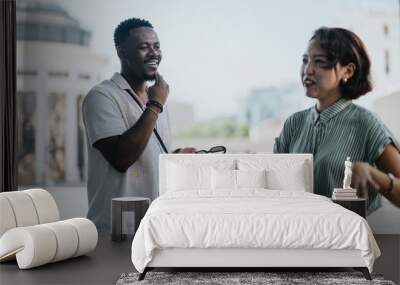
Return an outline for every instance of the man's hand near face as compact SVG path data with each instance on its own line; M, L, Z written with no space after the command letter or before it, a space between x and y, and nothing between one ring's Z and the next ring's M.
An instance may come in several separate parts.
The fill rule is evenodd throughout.
M153 100L158 102L162 105L164 106L167 100L169 93L169 86L162 76L157 72L155 75L155 84L152 86L148 88L148 98L149 100Z

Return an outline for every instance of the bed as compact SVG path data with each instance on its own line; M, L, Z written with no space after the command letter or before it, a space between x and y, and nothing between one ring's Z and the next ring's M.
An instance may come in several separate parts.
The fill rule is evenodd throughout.
M140 274L139 279L143 279L147 271L156 268L210 267L237 268L241 270L245 268L296 267L351 267L362 271L366 278L370 280L374 261L381 254L367 221L360 216L334 203L330 199L313 193L313 159L311 154L215 154L194 155L165 154L160 156L159 168L160 172L160 196L151 204L136 233L132 245L132 262Z

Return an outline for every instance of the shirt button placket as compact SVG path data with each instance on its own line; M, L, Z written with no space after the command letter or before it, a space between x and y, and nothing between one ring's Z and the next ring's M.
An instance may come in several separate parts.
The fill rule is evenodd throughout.
M313 154L315 155L317 152L323 137L323 131L324 125L319 121L318 121L315 126L314 141L314 149Z

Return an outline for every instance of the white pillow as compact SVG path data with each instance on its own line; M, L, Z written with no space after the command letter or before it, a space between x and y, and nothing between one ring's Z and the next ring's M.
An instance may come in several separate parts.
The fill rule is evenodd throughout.
M306 191L312 188L308 185L313 182L308 180L310 170L308 162L305 160L294 160L290 158L275 157L277 158L259 159L239 159L237 162L239 170L253 171L266 169L266 173L267 189L276 190L283 190Z
M211 191L211 168L220 169L235 169L236 164L236 160L221 158L223 159L207 159L208 155L189 154L185 155L180 155L173 159L167 161L165 165L166 170L165 189L167 191L201 190L207 190ZM195 155L195 159L191 157Z
M224 170L212 168L211 173L211 188L214 190L235 190L243 188L267 188L266 170L253 170L249 171L243 170Z
M268 189L277 190L282 190L303 191L303 192L307 191L307 182L306 177L304 171L304 164L299 164L292 168L286 169L284 171L276 169L272 169L267 171Z
M267 181L266 170L264 169L262 170L236 170L237 182L237 188L267 188Z
M211 189L211 179L210 174L211 168L206 166L182 165L184 164L169 163L168 165L169 169L168 170L167 187L168 191L179 191L205 189Z
M236 188L236 170L225 169L220 169L212 168L211 171L211 189L216 190L222 189L227 190L235 190Z

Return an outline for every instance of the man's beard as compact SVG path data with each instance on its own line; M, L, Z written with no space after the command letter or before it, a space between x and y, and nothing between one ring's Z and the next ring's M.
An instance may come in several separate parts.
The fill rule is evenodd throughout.
M155 81L156 77L155 74L149 75L151 74L144 74L144 80L148 82L149 81Z

